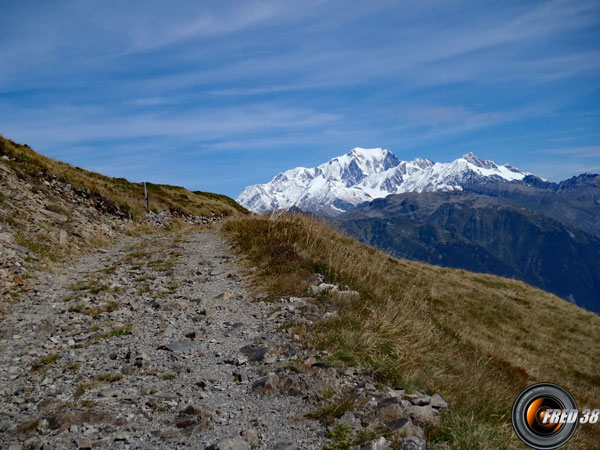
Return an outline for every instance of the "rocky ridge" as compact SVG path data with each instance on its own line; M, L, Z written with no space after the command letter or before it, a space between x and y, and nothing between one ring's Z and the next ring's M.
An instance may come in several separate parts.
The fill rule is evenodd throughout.
M0 446L7 448L190 448L237 449L262 448L387 448L426 449L424 425L437 422L447 404L437 395L386 389L377 385L366 371L336 364L326 352L314 353L301 347L294 327L335 316L336 311L325 311L313 297L272 299L252 292L244 281L244 273L228 246L211 230L197 230L189 234L158 233L142 237L120 236L116 245L79 258L53 272L39 272L29 280L27 289L9 314L0 317ZM355 295L317 278L313 290L335 290L341 295Z

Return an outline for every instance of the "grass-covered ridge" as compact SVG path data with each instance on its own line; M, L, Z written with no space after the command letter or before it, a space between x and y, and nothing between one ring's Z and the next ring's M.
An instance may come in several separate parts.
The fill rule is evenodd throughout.
M0 296L5 294L15 299L26 287L29 268L48 269L55 263L99 247L108 246L120 233L135 234L156 232L155 219L147 219L143 183L134 183L122 178L113 178L75 167L39 154L26 145L21 145L0 136L0 231L10 233L15 260L6 266L11 270L0 279ZM190 218L196 223L209 221L198 220L197 216L206 216L209 220L249 213L232 199L224 195L198 191L194 192L181 187L148 183L149 210L166 213L159 217L167 227L167 231L187 226Z
M142 183L133 183L123 178L113 178L72 166L66 163L49 158L39 154L26 145L19 144L0 136L0 156L6 155L17 161L2 161L27 176L37 177L50 174L78 188L86 189L114 202L118 205L131 213L134 219L140 219L145 213L144 189ZM167 185L147 183L150 209L157 211L168 209L176 213L190 214L198 216L225 215L246 214L247 210L225 195L216 194L198 191L190 191L181 187Z
M254 217L226 222L223 232L259 268L257 281L274 295L305 295L310 273L321 272L332 282L349 286L362 294L359 300L322 299L335 304L339 311L339 316L319 322L304 334L306 343L320 349L327 349L339 359L371 368L383 382L396 387L420 388L438 392L450 402L451 408L440 428L429 429L430 437L460 449L484 448L488 449L525 448L513 434L510 422L512 404L521 390L532 382L549 381L562 385L572 393L581 409L600 406L600 317L523 283L498 277L439 267L397 259L358 243L312 219L300 217L283 216L276 220L263 217ZM581 426L567 448L592 449L600 442L600 426Z

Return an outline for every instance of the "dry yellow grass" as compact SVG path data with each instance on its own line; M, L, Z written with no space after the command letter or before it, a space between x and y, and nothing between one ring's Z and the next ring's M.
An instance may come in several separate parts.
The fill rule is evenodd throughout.
M131 212L134 218L140 218L145 212L144 188L142 183L132 183L122 178L113 178L72 166L63 162L46 157L35 152L30 147L13 142L0 136L0 154L6 154L21 161L11 165L17 170L24 172L35 177L41 172L49 173L77 187L96 192L106 199L110 199ZM180 187L148 183L147 187L150 201L149 205L150 209L159 211L167 209L188 214L210 216L214 213L219 216L228 216L240 213L247 213L247 211L230 198L224 195L188 190Z
M260 269L257 280L274 295L302 295L307 287L306 276L318 270L332 282L348 285L362 294L360 300L344 301L333 298L322 299L337 304L339 317L318 323L305 333L306 342L315 347L329 350L339 359L371 368L383 381L391 385L440 392L453 406L440 428L428 430L433 439L449 443L453 449L470 449L525 448L513 434L510 422L512 404L521 390L533 382L548 381L560 384L572 393L581 408L600 408L600 317L549 294L513 280L399 260L356 242L312 219L300 217L283 216L276 220L263 217L232 220L225 224L224 232ZM582 425L566 449L596 449L600 440L600 425Z

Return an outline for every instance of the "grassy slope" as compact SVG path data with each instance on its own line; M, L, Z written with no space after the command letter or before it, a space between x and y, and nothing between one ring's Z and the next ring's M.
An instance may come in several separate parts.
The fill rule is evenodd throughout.
M15 143L0 136L0 155L5 154L18 159L21 163L12 163L14 168L34 176L42 172L46 172L58 177L77 187L97 192L102 196L115 202L119 205L130 211L135 219L141 218L145 212L144 189L142 183L132 183L122 178L113 178L78 168L62 162L40 155L27 146ZM248 212L232 199L224 195L202 192L198 191L194 192L180 187L147 183L150 209L158 211L165 209L171 209L188 214L209 216L213 213L220 216L224 215L228 216Z
M317 270L334 282L347 285L361 292L361 300L342 302L332 298L321 299L339 308L339 317L322 321L304 332L307 342L318 348L331 350L338 359L367 366L380 376L383 382L400 387L418 387L441 393L453 406L440 428L428 430L434 439L450 443L453 448L525 448L512 433L510 418L512 404L521 390L535 381L552 381L564 386L572 393L581 409L600 406L600 317L518 281L395 259L354 241L311 219L299 217L283 217L274 221L263 217L229 221L224 228L225 234L260 268L258 281L274 295L301 295L306 292L308 276ZM600 425L586 425L581 427L567 448L592 449L600 442Z
M69 220L74 210L78 209L80 219L97 230L102 221L99 216L104 214L114 219L120 232L152 232L154 228L143 224L145 205L143 184L130 182L121 178L113 178L78 168L40 155L27 146L15 143L0 136L0 156L7 155L11 160L0 159L0 163L9 167L17 181L15 186L0 187L0 220L6 228L14 234L17 243L32 252L44 266L51 261L63 260L92 248L107 245L111 239L104 233L90 234L78 228L79 222ZM149 207L155 211L170 210L175 217L192 214L198 216L234 216L249 213L232 199L224 195L202 192L193 192L180 187L148 183ZM106 206L105 212L88 215L83 207L79 207L44 183L54 181L53 177L87 193L87 197L100 201ZM21 195L10 199L13 206L7 207L7 200L11 189L32 189L45 208L60 214L56 218L36 214L39 205ZM134 222L121 221L112 215L117 208L121 213L128 212ZM68 244L58 244L58 230L68 231ZM177 220L170 222L175 228L183 222ZM60 216L67 220L60 221Z

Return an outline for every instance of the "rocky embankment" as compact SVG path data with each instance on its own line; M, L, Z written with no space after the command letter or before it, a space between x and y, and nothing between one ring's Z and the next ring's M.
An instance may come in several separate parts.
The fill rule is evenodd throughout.
M49 173L43 173L35 177L19 169L20 162L3 155L0 161L0 296L2 300L0 312L6 309L15 295L26 287L27 279L32 268L39 266L41 261L61 258L102 242L111 240L131 226L131 218L129 212L121 208L113 202L88 189L77 188Z
M346 448L350 447L425 449L424 425L437 422L446 404L440 396L381 388L360 368L339 366L324 352L314 353L300 347L294 326L312 323L326 315L312 297L272 299L252 292L244 282L244 272L226 244L213 231L205 230L186 234L161 233L139 238L122 236L114 246L80 258L52 272L39 272L29 280L27 290L0 320L0 448L184 448L243 449ZM328 284L312 289L334 289ZM339 290L342 295L354 295L349 291Z
M110 242L133 227L132 217L129 210L89 188L76 187L63 179L41 169L34 175L22 167L22 161L4 154L0 159L0 312L8 310L14 298L27 288L28 278L33 271L55 260L62 260ZM159 212L147 211L142 222L155 228L164 229L176 218L181 222L199 225L207 225L222 219L217 213L213 212L208 216L196 216L174 209L166 209Z

